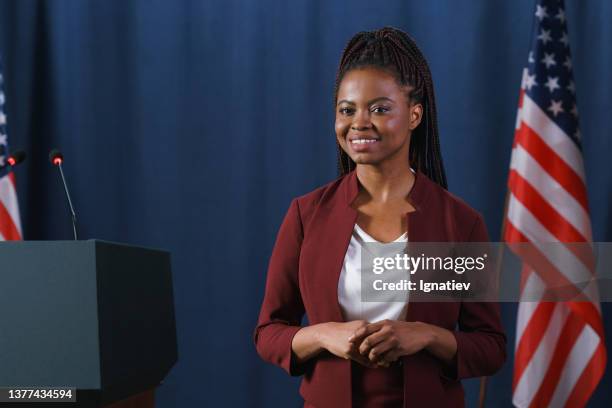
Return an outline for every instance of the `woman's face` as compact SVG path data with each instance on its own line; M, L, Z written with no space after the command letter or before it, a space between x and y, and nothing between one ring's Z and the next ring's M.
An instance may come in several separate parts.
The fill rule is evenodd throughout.
M338 92L336 111L335 129L338 142L342 148L356 164L378 165L384 162L399 160L407 164L411 132L420 122L422 115L422 105L408 103L408 88L400 86L392 74L376 68L365 68L348 71L342 80Z

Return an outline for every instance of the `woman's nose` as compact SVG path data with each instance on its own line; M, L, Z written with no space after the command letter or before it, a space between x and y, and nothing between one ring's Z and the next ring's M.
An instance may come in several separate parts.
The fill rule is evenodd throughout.
M365 110L360 110L362 111L355 112L351 126L352 129L357 130L367 129L371 127L371 123L369 111Z

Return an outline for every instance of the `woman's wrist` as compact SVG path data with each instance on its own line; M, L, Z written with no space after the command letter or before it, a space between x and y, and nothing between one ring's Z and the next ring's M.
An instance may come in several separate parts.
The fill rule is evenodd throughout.
M292 350L297 359L298 362L303 362L319 354L324 348L323 338L321 332L321 324L306 326L300 329L295 335L292 342Z
M320 323L309 327L312 327L314 339L315 343L320 351L327 350L327 341L326 343L327 336L326 336L330 323Z
M440 359L446 362L452 361L457 351L457 344L454 336L451 331L441 327L425 323L421 323L425 326L423 331L427 333L425 337L426 346L425 347L428 351Z
M439 331L437 330L442 328L423 322L418 322L422 325L424 334L425 342L425 349L430 350L430 348L434 348L439 346L440 338Z

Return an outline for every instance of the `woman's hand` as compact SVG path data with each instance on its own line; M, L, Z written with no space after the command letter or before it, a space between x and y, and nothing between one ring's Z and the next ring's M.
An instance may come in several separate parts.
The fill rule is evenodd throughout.
M435 326L420 322L410 322L390 320L382 321L362 326L357 329L352 337L350 342L358 346L359 354L365 357L373 364L382 365L396 361L400 357L404 355L410 355L418 352L433 345L436 340L436 330ZM440 330L446 330L441 328L436 328Z
M349 340L356 331L365 329L369 322L362 320L353 321L340 323L334 322L325 323L321 324L318 331L318 335L321 347L327 350L331 353L341 358L347 359L351 359L365 366L370 367L374 366L367 357L359 353L359 345Z

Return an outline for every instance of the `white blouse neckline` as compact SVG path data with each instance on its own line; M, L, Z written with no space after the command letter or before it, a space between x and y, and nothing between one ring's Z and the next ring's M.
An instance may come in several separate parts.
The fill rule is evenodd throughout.
M407 231L393 241L389 242L385 242L379 241L372 237L356 223L355 223L354 227L355 231L364 242L387 243L407 242L407 236L408 235Z

